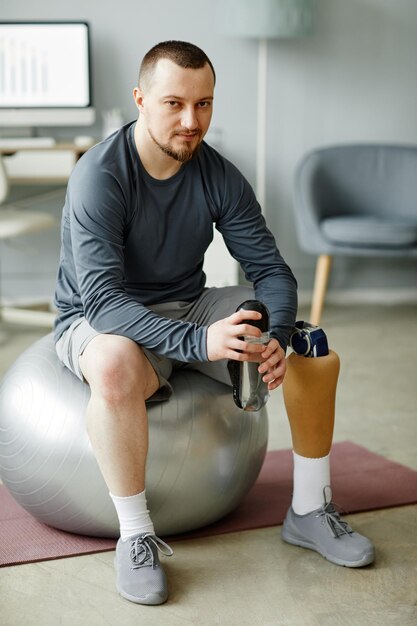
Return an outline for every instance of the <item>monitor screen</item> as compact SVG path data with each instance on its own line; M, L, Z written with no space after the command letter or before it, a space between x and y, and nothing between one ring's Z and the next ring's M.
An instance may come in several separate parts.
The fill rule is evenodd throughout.
M78 110L91 108L91 86L89 25L84 22L0 22L0 118L2 110L18 110L22 113L42 109L69 109Z

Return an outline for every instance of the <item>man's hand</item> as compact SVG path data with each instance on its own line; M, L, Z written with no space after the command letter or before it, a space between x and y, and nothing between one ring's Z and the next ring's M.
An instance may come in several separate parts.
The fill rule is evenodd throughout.
M230 316L212 324L207 330L207 349L209 362L224 359L230 359L238 361L260 362L259 371L263 376L264 382L268 383L268 389L273 390L281 384L285 376L286 366L285 353L276 339L271 339L267 345L245 342L242 337L246 336L261 337L261 331L256 327L244 322L251 319L256 320L261 319L261 313L254 311L240 310Z
M259 344L253 344L243 340L243 336L261 337L261 331L256 327L244 322L246 320L258 320L262 317L261 313L254 311L240 310L230 316L214 323L208 327L207 336L207 345L208 361L214 361L225 359L230 359L238 361L249 361L260 362L262 359L260 355L265 349L265 345Z
M263 376L263 381L268 383L268 389L271 391L277 388L284 380L286 369L286 360L285 353L277 339L273 338L268 343L265 350L261 354L262 362L258 369L258 370Z

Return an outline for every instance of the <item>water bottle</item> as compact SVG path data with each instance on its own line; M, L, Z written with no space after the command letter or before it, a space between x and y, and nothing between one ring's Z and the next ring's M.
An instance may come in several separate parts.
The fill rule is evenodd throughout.
M269 397L268 384L262 380L263 374L258 373L259 362L242 362L232 360L228 362L228 367L233 387L233 398L236 405L246 411L259 411L266 403ZM245 320L242 322L256 327L260 329L262 333L261 337L247 336L242 338L249 343L256 343L267 344L270 338L269 331L269 312L266 306L258 300L248 300L239 305L238 310L247 310L261 312L262 318L258 320Z

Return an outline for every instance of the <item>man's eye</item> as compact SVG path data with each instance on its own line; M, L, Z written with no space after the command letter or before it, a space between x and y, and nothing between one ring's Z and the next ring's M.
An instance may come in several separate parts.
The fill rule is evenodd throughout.
M203 101L205 102L200 102L199 105L200 108L207 108L209 107L211 103L208 101Z
M166 104L167 104L171 107L174 107L178 105L178 102L176 101L167 101Z

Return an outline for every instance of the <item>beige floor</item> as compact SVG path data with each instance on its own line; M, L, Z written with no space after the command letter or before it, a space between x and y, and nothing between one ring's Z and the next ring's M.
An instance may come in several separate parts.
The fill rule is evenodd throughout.
M204 626L336 626L391 625L406 626L417 623L417 505L348 516L349 523L375 541L377 552L376 565L359 571L331 565L313 552L287 545L280 540L280 527L174 543L175 557L166 563L171 591L170 601L162 607L136 606L118 597L114 587L112 552L0 569L0 624L4 626L89 625ZM342 368L338 391L336 441L349 439L387 457L417 469L417 307L373 307L327 308L323 321L333 348L342 356ZM21 351L40 334L9 326L1 347L0 375ZM290 440L280 392L276 392L270 403L270 449L290 447ZM299 319L308 314L301 310Z

